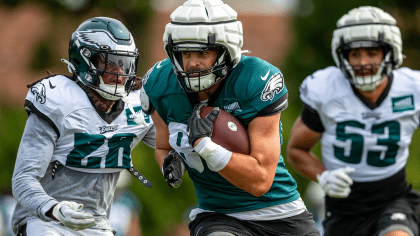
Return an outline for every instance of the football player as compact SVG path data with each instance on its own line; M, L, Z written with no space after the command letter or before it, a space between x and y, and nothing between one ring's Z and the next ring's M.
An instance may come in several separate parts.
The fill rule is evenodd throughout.
M140 100L140 80L136 80L138 55L132 35L120 21L105 17L95 17L83 22L72 35L69 44L69 61L64 60L73 76L57 75L49 76L32 84L25 101L25 109L29 115L19 148L12 180L13 194L18 203L15 209L12 222L15 233L20 236L29 235L93 235L112 236L116 231L111 227L108 219L116 185L121 171L128 169L133 172L131 150L141 141L154 148L155 144L154 139L155 129L149 116L143 117Z
M337 67L332 66L316 72L305 79L300 87L300 97L304 105L300 116L293 126L287 149L287 158L290 165L307 178L318 182L326 193L326 217L323 223L326 236L335 235L348 236L352 235L409 236L418 235L418 212L419 196L407 185L405 167L409 153L409 147L413 133L419 127L420 101L420 72L405 68L396 69L403 63L401 34L395 20L391 15L376 7L365 6L353 9L339 19L332 38L332 54ZM322 162L310 151L318 141L322 148Z
M151 114L156 126L156 149L155 156L169 185L173 187L179 187L185 167L194 184L199 206L190 213L191 222L189 226L192 235L243 235L257 235L261 236L276 235L319 235L311 215L307 210L296 189L296 182L285 168L282 156L280 155L281 131L280 113L287 107L287 92L282 74L278 68L261 59L242 55L243 36L241 22L237 21L237 14L231 7L219 0L189 0L175 10L171 15L171 22L166 25L163 41L168 58L155 64L143 78L143 89L147 96L142 96L142 107L146 113ZM214 121L220 113L220 109L226 110L238 119L247 129L250 141L250 151L248 155L231 152L211 140ZM206 118L201 119L199 113L203 106L215 107Z

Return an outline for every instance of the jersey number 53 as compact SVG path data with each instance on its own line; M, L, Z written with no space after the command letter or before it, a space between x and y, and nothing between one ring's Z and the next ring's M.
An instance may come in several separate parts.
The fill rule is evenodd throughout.
M344 145L333 145L335 157L344 162L352 164L356 164L361 162L364 150L364 146L367 145L367 159L366 157L367 164L376 167L385 167L394 164L398 149L399 148L398 143L400 140L400 124L396 121L388 121L378 124L372 125L370 133L372 134L364 135L359 134L361 133L370 131L365 130L366 125L356 121L345 121L337 124L336 131L336 139L342 143L344 143ZM346 128L349 130L361 130L357 133L353 132L346 132ZM349 145L346 144L352 143Z

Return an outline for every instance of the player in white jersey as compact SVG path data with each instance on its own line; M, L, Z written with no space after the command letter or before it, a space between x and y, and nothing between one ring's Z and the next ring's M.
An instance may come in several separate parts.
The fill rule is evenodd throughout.
M335 235L345 236L350 235L410 236L418 235L418 212L419 196L406 182L405 171L412 135L419 125L420 111L420 72L405 68L396 69L401 65L403 60L401 35L395 19L387 13L375 7L360 7L350 11L338 20L332 39L332 53L337 67L330 67L316 72L305 79L300 88L300 97L304 105L301 115L293 126L287 149L287 157L290 165L307 178L319 182L326 194L326 218L323 223L326 236ZM319 140L322 148L322 163L310 150Z
M132 36L125 26L115 19L104 17L95 17L83 22L72 35L69 46L69 61L63 59L73 76L51 75L27 86L30 88L25 101L25 108L29 115L19 148L12 180L13 195L19 201L14 212L12 223L14 232L19 236L30 235L94 235L111 236L116 233L108 221L117 181L121 171L128 170L147 186L152 187L150 183L134 169L131 159L131 152L140 141L154 148L155 144L154 138L155 128L149 116L143 116L141 109L140 94L141 80L136 78L138 55Z

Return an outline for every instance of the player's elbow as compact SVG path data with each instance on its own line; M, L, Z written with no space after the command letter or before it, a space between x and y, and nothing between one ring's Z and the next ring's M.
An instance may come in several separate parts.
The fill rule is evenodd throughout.
M267 193L271 187L273 183L273 179L269 180L268 178L254 185L251 192L250 193L254 196L256 197L260 197Z
M264 194L268 192L269 188L259 188L252 192L251 194L256 197L260 197L264 195Z
M286 160L289 164L293 166L293 164L297 162L297 157L299 156L295 153L299 150L298 149L290 145L288 145L287 148Z

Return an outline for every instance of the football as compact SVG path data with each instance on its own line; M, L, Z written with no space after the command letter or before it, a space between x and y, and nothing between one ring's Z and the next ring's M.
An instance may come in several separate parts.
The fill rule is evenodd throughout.
M225 148L230 151L248 155L250 153L250 149L249 138L247 132L244 127L234 116L222 109L219 115L216 119L214 123L214 128L211 140L215 143ZM200 114L201 118L206 117L213 109L213 107L202 107Z

